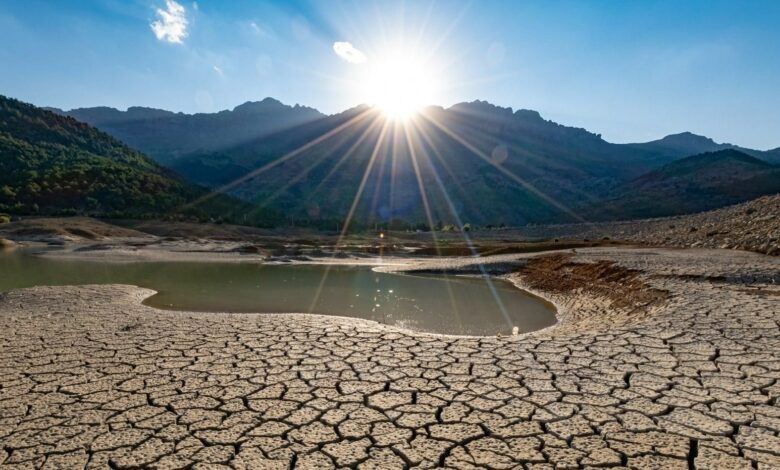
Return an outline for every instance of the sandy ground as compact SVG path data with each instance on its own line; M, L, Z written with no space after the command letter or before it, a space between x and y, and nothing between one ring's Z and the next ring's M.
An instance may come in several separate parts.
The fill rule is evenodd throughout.
M335 256L323 253L316 256L298 255L287 255L273 256L262 254L241 252L244 243L226 242L208 240L198 241L178 240L139 246L129 246L125 240L115 244L86 244L72 243L55 250L48 248L40 251L39 255L52 258L85 260L111 262L207 262L285 264L340 264L376 266L389 265L406 265L409 261L416 258L393 256L382 257L370 255L351 255Z
M780 469L780 287L780 259L732 250L645 250L602 248L553 255L500 255L484 259L480 268L472 259L406 260L405 269L501 274L557 304L560 324L540 332L512 337L463 338L414 333L366 321L311 315L236 315L159 311L140 304L152 292L132 286L43 287L14 291L0 296L0 461L3 468L503 468ZM556 275L567 282L549 284Z

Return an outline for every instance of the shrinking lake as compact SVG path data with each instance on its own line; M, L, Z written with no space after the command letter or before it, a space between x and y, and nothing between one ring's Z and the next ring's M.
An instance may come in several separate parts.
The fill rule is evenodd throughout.
M377 273L366 267L310 265L273 265L250 263L142 262L117 263L38 257L21 250L0 252L0 291L42 285L131 284L152 289L158 292L143 303L157 308L203 312L268 313L312 313L361 318L420 331L447 334L483 335L510 334L514 326L523 334L555 324L555 310L550 304L501 280L447 275L417 275Z

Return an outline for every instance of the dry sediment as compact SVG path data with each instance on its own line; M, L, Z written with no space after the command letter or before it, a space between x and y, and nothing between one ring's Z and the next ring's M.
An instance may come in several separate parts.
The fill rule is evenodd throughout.
M777 258L731 251L585 249L565 258L529 261L530 256L512 255L484 260L489 269L521 270L507 276L554 301L559 306L560 324L540 332L513 337L449 337L410 332L366 321L309 315L243 315L161 312L139 303L150 291L130 286L41 287L4 293L0 301L0 461L3 468L510 468L761 469L780 468L780 305ZM453 260L417 265L415 269L473 269L474 260ZM569 272L571 282L549 289L546 272ZM636 310L647 292L665 292L663 299Z

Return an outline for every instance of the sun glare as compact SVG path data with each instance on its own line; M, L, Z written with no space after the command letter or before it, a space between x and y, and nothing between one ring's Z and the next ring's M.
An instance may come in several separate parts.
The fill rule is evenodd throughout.
M388 117L394 120L406 120L415 114L422 108L433 103L437 84L432 72L425 67L423 63L414 59L406 57L395 57L369 64L368 71L364 84L366 101L379 109Z

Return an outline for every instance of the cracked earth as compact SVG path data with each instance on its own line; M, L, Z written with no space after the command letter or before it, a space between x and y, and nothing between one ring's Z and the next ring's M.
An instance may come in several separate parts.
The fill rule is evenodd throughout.
M410 332L366 321L311 315L235 315L158 311L140 304L152 291L130 286L41 287L10 292L0 296L0 465L4 468L265 468L440 468L537 469L622 468L645 469L780 469L780 298L778 258L732 251L606 250L582 250L571 257L579 264L608 260L641 272L642 283L669 295L662 303L628 309L584 291L539 292L559 307L559 325L542 331L513 337L452 337ZM495 258L495 263L523 262L524 256ZM508 276L523 285L523 274Z

